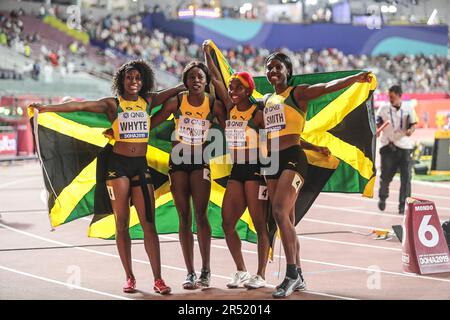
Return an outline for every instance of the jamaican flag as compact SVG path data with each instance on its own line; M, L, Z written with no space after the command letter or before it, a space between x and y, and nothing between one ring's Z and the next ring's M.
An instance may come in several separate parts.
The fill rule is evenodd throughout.
M308 171L304 186L300 191L296 204L296 225L306 213L320 192L360 193L367 197L373 197L373 191L375 179L375 154L376 130L372 94L376 87L376 79L373 74L371 83L356 83L344 89L320 97L309 102L305 127L301 137L306 141L315 145L328 147L331 153L331 157L325 157L313 151L305 150L308 161ZM359 70L299 75L294 75L288 85L311 84L323 83L358 73ZM209 41L212 57L222 76L223 81L226 86L233 71L225 58L213 42ZM253 94L253 99L260 99L264 94L273 92L273 88L265 77L254 77L256 89ZM271 227L271 235L275 234L275 229Z
M96 169L96 156L109 141L101 133L111 125L105 115L84 112L62 113L53 113L53 112L34 114L32 108L27 108L36 142L36 148L42 165L45 185L49 195L48 202L48 209L52 226L57 226L91 214L93 210Z
M307 177L296 204L296 223L303 217L321 191L334 192L361 193L366 196L372 197L375 175L374 163L375 147L375 128L373 111L371 101L371 95L376 86L376 81L374 76L372 83L358 83L337 92L310 101L305 128L302 137L305 141L321 146L328 146L333 156L325 157L315 152L306 150L309 165ZM101 133L111 126L105 115L85 112L63 113L41 113L37 118L29 111L29 115L34 127L35 137L42 162L46 187L49 193L49 214L53 226L57 226L94 213L95 171L97 158L109 141ZM151 171L155 190L156 224L158 233L178 233L178 217L169 188L168 163L171 146L170 136L174 128L174 120L170 119L151 131L147 155L147 160ZM226 154L218 154L211 161L211 194L208 212L213 237L224 237L221 225L221 206L227 180L232 168L225 160ZM115 232L114 215L110 214L94 215L88 233L90 237L113 239ZM307 83L311 84L329 81L353 74L359 71L340 72L294 76L292 84ZM256 233L247 210L238 222L237 229L241 239L256 243ZM213 57L221 72L225 85L233 72L219 50L211 43ZM130 234L133 239L143 238L143 233L135 210L132 206L130 220ZM272 87L264 77L257 77L254 98L259 98L264 94L272 91ZM197 230L193 218L193 231Z
M39 154L41 160L46 188L49 194L48 207L52 226L57 226L94 213L94 199L96 184L96 164L109 140L103 136L102 132L111 125L105 115L86 112L60 113L47 112L34 115L30 108L28 112L32 124ZM156 223L157 231L161 234L178 232L178 215L171 195L168 174L168 167L171 144L170 138L174 128L173 119L169 119L151 131L147 153L147 160L151 173L155 191ZM228 177L231 171L231 166L226 154L216 154L210 163L211 175L211 193L208 211L208 215L212 231L212 236L222 238L224 234L222 229L221 210L222 201ZM112 213L95 214L88 231L88 236L114 240L115 230L115 219ZM247 210L243 215L244 219L238 222L237 229L241 238L256 243L256 233ZM133 239L143 239L143 233L135 208L131 206L130 217L130 234ZM151 113L157 112L161 106L157 106ZM193 222L193 231L196 232L195 218Z

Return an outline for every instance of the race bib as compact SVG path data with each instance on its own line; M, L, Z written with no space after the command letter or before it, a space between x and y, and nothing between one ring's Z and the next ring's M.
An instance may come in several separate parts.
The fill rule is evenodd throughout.
M112 200L116 200L115 195L113 189L113 187L111 186L107 186L107 189L109 197Z
M178 123L177 133L180 140L188 144L201 144L205 142L207 138L210 125L210 121L205 119L200 119L183 116L180 116Z
M260 187L259 185L258 200L268 200L268 191L267 186L261 185Z
M246 129L248 121L236 120L227 120L226 122L225 135L227 143L229 147L245 147L246 145Z
M120 139L135 139L148 138L149 133L148 118L148 114L144 111L131 111L127 112L122 112L118 113L119 131L119 135Z
M301 177L297 174L296 173L293 179L292 184L292 185L294 188L296 193L298 192L303 184L303 181Z
M209 169L208 168L204 168L203 171L203 179L209 181L211 181L211 174Z
M286 126L286 119L284 111L284 105L280 104L276 104L274 105L265 107L264 110L264 121L265 127L269 132L283 130Z

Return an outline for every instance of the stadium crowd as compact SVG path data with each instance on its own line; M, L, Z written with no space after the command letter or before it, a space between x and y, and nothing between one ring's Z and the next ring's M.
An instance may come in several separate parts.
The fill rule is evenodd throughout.
M445 57L417 55L416 56L400 55L393 57L388 55L366 56L347 55L336 49L328 49L317 52L310 49L300 52L291 52L285 48L279 48L293 58L294 70L298 73L328 72L333 71L355 69L380 69L400 79L406 92L448 92L448 61ZM187 38L175 37L155 29L150 31L143 27L141 15L134 15L128 18L113 17L109 15L99 23L92 19L86 20L83 26L92 38L106 43L109 49L124 53L129 56L140 57L151 62L160 69L180 76L185 65L193 59L203 60L203 53L200 46L190 42ZM270 51L266 49L246 45L222 51L235 71L247 71L256 76L264 74L264 62ZM387 78L384 82L380 81L381 89L386 89L392 85Z
M399 55L392 57L388 55L366 56L347 55L336 49L331 48L322 50L318 52L311 49L299 52L292 52L284 47L279 49L292 57L294 71L298 74L356 69L366 69L374 71L380 80L378 90L385 90L393 84L391 79L400 79L405 92L449 92L449 63L446 57L418 55ZM99 54L118 60L122 62L131 58L142 58L152 63L155 67L174 75L179 76L187 63L194 59L204 60L203 53L200 46L190 42L187 38L175 37L156 29L149 30L144 27L142 20L142 15L137 14L124 18L108 15L100 20L87 16L83 17L82 24L83 29L89 34L91 40L103 44L103 48L98 50ZM222 51L235 71L247 71L256 76L264 75L264 62L270 51L263 48L258 48L247 45L240 45L235 48ZM16 51L28 56L29 52L21 48L29 42L35 42L40 40L39 34L23 35L20 18L24 11L10 13L10 17L0 14L0 44L16 48ZM64 59L64 50L56 54L59 59ZM50 59L51 54L47 53L44 59ZM86 50L81 50L84 55ZM52 63L55 67L58 63Z

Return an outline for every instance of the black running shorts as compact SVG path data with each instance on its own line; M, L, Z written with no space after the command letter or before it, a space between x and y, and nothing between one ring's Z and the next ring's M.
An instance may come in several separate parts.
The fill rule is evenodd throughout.
M150 173L148 166L147 161L145 156L135 157L130 157L118 154L112 152L108 160L106 180L110 180L121 177L127 177L130 179L134 177L139 176L142 171L149 177Z
M304 179L306 178L307 170L308 165L306 155L304 151L300 145L295 145L285 149L281 150L277 152L273 152L269 154L270 163L264 165L264 170L267 170L265 175L266 179L279 179L279 178L284 170L291 170L296 172ZM275 167L275 172L267 171L269 167ZM279 165L276 167L277 161Z

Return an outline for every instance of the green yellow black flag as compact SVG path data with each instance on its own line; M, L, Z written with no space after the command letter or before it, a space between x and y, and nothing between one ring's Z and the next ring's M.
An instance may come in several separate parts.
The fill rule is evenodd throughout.
M108 139L104 137L102 132L111 126L105 115L86 112L62 113L45 112L35 116L29 108L29 115L37 140L43 167L46 188L49 194L48 206L52 226L57 226L94 213L94 202L96 170L97 159L103 149L108 143ZM170 138L174 127L173 119L167 121L151 131L147 153L147 161L151 172L155 190L156 224L158 234L178 233L178 215L171 195L168 174L168 167L171 144ZM208 210L208 216L211 226L213 236L221 238L225 236L222 229L221 210L222 201L228 177L231 171L230 161L224 161L225 154L220 154L211 160L211 195ZM115 239L115 220L112 213L105 214L95 214L88 231L90 237L109 239ZM238 233L242 239L256 243L256 233L247 210L237 226ZM130 234L133 239L143 239L143 233L134 207L132 206L130 220ZM195 218L193 220L193 231L196 232ZM151 111L156 112L159 107Z
M321 191L332 192L361 193L366 196L372 197L375 175L374 161L375 151L375 127L371 96L377 84L374 76L371 84L358 83L310 102L305 127L302 138L311 143L329 148L333 156L325 157L310 151L306 152L309 165L307 177L296 204L296 218L297 222L303 217ZM104 115L85 112L63 113L54 113L50 112L39 114L36 120L29 111L31 122L37 123L33 130L36 134L44 171L46 187L50 195L48 203L50 219L54 227L94 213L95 171L97 158L108 141L101 133L111 125ZM172 119L166 121L151 132L148 146L147 159L154 183L156 204L156 226L159 233L178 233L178 217L169 188L168 164L171 147L170 137L175 125ZM212 187L208 215L214 237L224 237L221 218L221 206L227 180L232 167L223 159L227 154L218 154L211 162ZM113 239L115 234L115 223L113 213L99 215L94 215L88 233L90 237ZM329 81L353 74L358 71L339 72L294 76L293 84L306 83L312 84ZM256 233L247 210L238 222L237 229L241 239L256 243ZM211 43L213 57L219 68L226 84L233 71L217 47ZM143 238L143 233L134 206L131 210L130 225L130 234L133 239ZM255 77L256 89L254 98L258 98L273 89L264 77ZM193 218L193 232L197 230ZM272 235L275 229L271 228Z
M373 74L371 83L358 83L333 93L325 95L309 102L306 125L301 136L305 141L320 146L327 146L333 156L325 157L313 151L306 151L308 162L308 173L296 203L296 225L310 208L320 192L360 193L367 197L373 197L373 191L375 179L375 154L376 130L372 99L372 94L376 87L376 79ZM300 75L293 76L290 85L323 83L358 73L358 70ZM211 49L211 55L222 76L223 81L226 86L233 71L225 58L213 42L209 41ZM261 98L264 94L273 92L273 88L265 77L254 77L256 88L253 94L254 99ZM272 237L275 233L276 229L273 220L268 225Z

